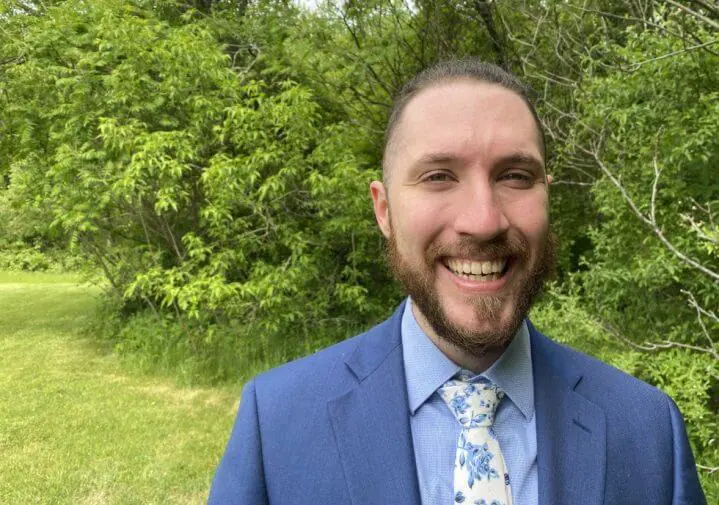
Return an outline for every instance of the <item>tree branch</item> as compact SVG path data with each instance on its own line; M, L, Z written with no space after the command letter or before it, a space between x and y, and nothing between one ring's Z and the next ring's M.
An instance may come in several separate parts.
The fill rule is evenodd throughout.
M716 238L710 235L701 228L706 225L704 222L696 220L691 214L681 214L682 219L689 224L691 230L694 231L699 238L709 243L719 245L719 230L715 224L712 210L709 204L705 207L700 204L693 198L691 198L694 208L700 210L706 214L709 221L708 225L709 233L716 234Z
M697 316L697 320L707 341L709 346L714 352L715 357L719 355L716 344L713 340L703 320L702 315L704 315L717 322L719 322L719 318L712 312L705 309L700 306L691 292L684 290L680 291L689 297L689 305L695 309Z
M713 4L705 0L688 0L691 2L699 5L704 8L711 13L719 17L719 4Z
M580 144L576 146L584 152L593 157L597 165L604 174L620 192L622 196L636 217L640 219L656 236L665 247L681 261L687 265L698 270L712 278L715 282L719 283L719 273L708 268L678 250L676 246L667 238L662 230L657 224L655 214L655 197L653 196L649 218L642 212L621 182L605 164L598 153L598 148L591 150L584 147ZM655 194L658 182L658 170L655 158L655 178L652 191Z
M715 467L711 467L699 464L696 464L696 467L701 470L706 471L710 474L712 474L719 471L719 466Z
M492 3L485 0L475 0L473 4L474 8L481 18L485 26L493 49L497 57L498 64L503 67L506 67L507 63L507 59L505 49L501 42L499 34L496 28L492 14Z
M682 348L708 354L719 362L719 353L714 347L705 347L668 340L664 340L657 342L645 341L642 343L638 343L623 335L619 330L609 323L602 321L600 324L604 330L608 332L613 336L625 344L638 350L644 351L653 352L675 348Z
M691 9L685 5L679 3L673 0L664 0L668 3L675 6L700 20L707 24L716 30L719 30L719 23L718 23L698 12Z
M638 62L631 65L622 69L628 72L633 72L637 70L642 66L649 63L672 57L673 56L698 49L707 47L711 45L719 43L719 39L713 39L713 40L668 53L663 55Z
M557 185L565 185L586 186L593 186L595 182L584 182L565 180L555 180L551 182L552 186Z

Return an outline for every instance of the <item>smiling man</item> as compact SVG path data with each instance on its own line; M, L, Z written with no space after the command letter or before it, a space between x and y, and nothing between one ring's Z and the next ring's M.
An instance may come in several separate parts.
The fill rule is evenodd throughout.
M406 85L396 99L387 130L382 180L370 184L377 222L387 240L389 265L409 296L391 318L366 333L254 378L245 388L238 417L210 494L210 504L439 504L502 505L705 504L681 416L673 402L661 392L606 365L557 344L534 329L525 316L553 267L555 242L549 226L548 185L542 128L525 87L513 76L495 66L472 60L442 62L422 72Z
M417 95L401 114L396 110L388 136L385 158L385 184L375 181L371 186L377 220L389 244L390 265L418 309L414 313L421 327L438 347L456 363L469 369L482 371L494 362L512 339L553 264L553 242L549 230L547 182L544 167L544 148L538 122L522 95L499 84L460 77L418 92L408 91L408 95ZM493 77L500 81L503 75L495 70Z

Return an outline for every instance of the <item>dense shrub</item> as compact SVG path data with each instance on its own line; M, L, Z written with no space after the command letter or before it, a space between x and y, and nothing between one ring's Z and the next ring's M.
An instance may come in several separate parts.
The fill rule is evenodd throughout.
M249 55L228 56L210 22L190 11L174 25L157 17L155 11L124 1L92 2L68 1L26 24L24 39L14 46L23 61L9 69L3 91L6 120L3 131L14 138L7 200L49 228L58 229L104 273L127 325L119 333L119 350L146 352L153 359L171 347L187 358L212 361L213 356L257 347L270 357L279 345L282 358L294 357L321 342L334 341L384 315L392 307L395 292L382 265L382 244L374 230L366 187L376 171L366 171L343 140L354 134L350 125L329 121L309 89L272 73L260 60L253 71L247 70ZM213 376L243 375L245 371L221 369Z

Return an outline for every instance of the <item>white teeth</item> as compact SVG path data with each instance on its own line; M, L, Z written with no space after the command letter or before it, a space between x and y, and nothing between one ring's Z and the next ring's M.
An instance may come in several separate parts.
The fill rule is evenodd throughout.
M491 261L475 261L453 259L446 259L446 264L452 272L457 275L475 280L489 280L499 278L506 265L506 259Z

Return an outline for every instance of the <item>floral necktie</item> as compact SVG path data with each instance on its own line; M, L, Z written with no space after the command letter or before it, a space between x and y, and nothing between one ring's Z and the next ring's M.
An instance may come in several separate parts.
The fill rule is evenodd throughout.
M462 426L457 445L454 470L454 503L461 503L469 505L512 505L512 497L507 469L495 434L492 428L496 409L504 394L496 385L485 383L469 383L466 376L460 376L456 379L449 380L437 390L440 395Z

